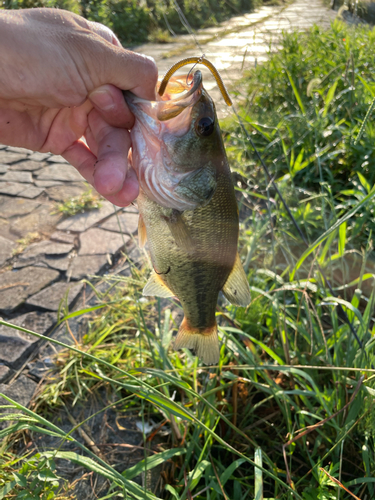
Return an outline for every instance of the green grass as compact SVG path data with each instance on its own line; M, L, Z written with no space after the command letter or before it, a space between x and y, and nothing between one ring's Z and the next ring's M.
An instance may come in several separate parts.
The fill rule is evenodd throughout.
M141 270L132 265L130 277L105 276L106 291L92 284L100 310L62 311L61 323L74 324L80 314L88 319L87 333L57 355L55 368L29 411L9 400L13 425L0 432L0 440L7 467L0 468L0 488L8 488L7 498L28 498L33 479L21 471L34 455L34 465L59 477L60 459L66 459L108 480L106 491L99 497L181 500L261 499L346 500L353 498L343 487L362 500L375 497L374 408L375 382L375 296L373 236L374 177L373 128L370 118L357 145L355 141L373 95L373 48L375 37L373 31L335 24L331 30L285 35L282 50L262 66L252 71L237 90L246 97L240 111L247 132L260 150L279 189L309 244L305 247L273 185L269 183L239 124L234 120L224 124L228 153L235 171L241 218L239 250L249 281L253 300L248 308L236 308L221 299L217 311L222 347L218 367L203 367L189 351L173 352L172 339L180 321L174 319L181 309L177 301L144 298L140 295L150 267L146 256ZM168 432L143 437L143 461L128 469L108 455L95 453L76 432L110 410L121 423L133 418L146 423L152 421ZM163 466L163 490L155 495L136 482L137 474ZM54 438L57 445L46 451L36 449L37 436L42 432ZM91 434L96 446L100 448L100 435ZM16 452L21 461L8 465ZM15 484L19 473L27 478ZM333 294L322 274L331 282ZM87 412L78 421L80 410Z
M60 213L66 216L71 216L91 210L101 208L101 201L100 197L97 193L93 193L92 188L89 188L80 195L76 197L71 198L61 203L57 204L56 211L53 213Z

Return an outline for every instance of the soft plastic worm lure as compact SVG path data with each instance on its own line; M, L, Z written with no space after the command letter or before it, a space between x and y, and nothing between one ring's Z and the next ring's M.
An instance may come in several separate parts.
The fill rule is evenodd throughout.
M164 93L168 83L173 74L179 69L184 66L188 64L203 64L210 70L216 81L224 99L227 105L231 107L232 102L221 77L214 65L209 61L202 56L200 57L190 57L183 59L172 66L167 72L163 78L158 91L158 92L161 97Z

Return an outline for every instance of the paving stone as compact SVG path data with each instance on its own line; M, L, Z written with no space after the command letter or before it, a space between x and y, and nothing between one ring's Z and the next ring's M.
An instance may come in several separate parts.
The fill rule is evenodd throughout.
M51 359L46 358L49 362L47 363L43 360L28 364L29 374L30 375L34 378L38 379L39 381L43 379L52 368L53 364Z
M46 153L34 152L27 158L30 160L34 160L38 162L48 159L51 155L50 153Z
M11 198L8 196L4 195L0 195L0 205L1 205L6 202L8 202Z
M80 235L80 248L78 254L81 255L110 254L115 254L125 245L130 238L129 236L116 233L111 233L110 237L107 231L97 228L92 228Z
M8 146L7 149L7 151L11 151L12 152L24 154L28 155L34 153L34 151L29 149L18 147Z
M0 174L5 174L8 170L10 168L9 165L1 164L0 165Z
M27 158L27 154L21 153L10 152L2 150L1 152L0 150L0 163L11 164L21 160L23 160Z
M0 393L2 393L8 397L24 406L28 406L35 391L37 386L37 384L29 378L24 375L20 375L16 380L9 385L0 384ZM4 428L10 424L10 421L4 421L0 423L0 428ZM9 405L8 401L0 397L0 405ZM14 409L9 409L3 410L6 413L13 413Z
M67 303L69 308L83 287L83 283L70 283L58 282L36 294L29 298L26 303L33 306L53 311L57 311L59 309L62 299L64 306L66 303L66 294L67 296Z
M56 265L50 265L57 256L61 259L66 259L68 264L68 259L67 254L74 248L74 244L69 244L59 243L47 240L30 245L24 252L19 255L14 263L13 268L18 269L22 268L28 265L39 265L42 263L49 267L63 271L67 270L68 266L56 260ZM45 257L52 258L51 263Z
M55 163L50 165L46 167L38 174L37 179L38 180L68 181L72 182L77 181L83 181L83 178L74 167L68 164L59 164Z
M26 189L26 188L32 186L26 184L11 182L1 182L0 180L0 194L6 194L11 196L15 196L19 194Z
M12 256L13 250L16 246L15 242L12 241L0 236L0 267Z
M82 232L88 229L99 222L113 214L115 210L119 209L108 201L104 201L101 207L97 209L90 210L83 213L80 213L70 217L61 222L57 227L58 230L68 230L78 232Z
M43 188L39 188L34 186L30 186L32 187L29 187L24 191L21 192L20 196L24 197L22 198L34 199L36 198L46 190Z
M70 234L70 232L56 231L50 236L50 240L59 241L57 242L74 244L76 237L74 234Z
M0 327L0 363L3 363L11 368L16 369L20 368L35 348L39 340L36 336L2 325ZM10 321L14 325L45 335L57 319L53 313L30 312L22 315Z
M87 255L85 256L78 256L73 258L71 266L69 270L68 275L71 279L80 280L90 275L96 275L108 264L108 260L106 255Z
M0 217L0 234L5 238L11 241L16 241L18 238L18 236L12 233L10 230L11 225L8 220L4 219ZM0 209L0 214L1 212L1 207Z
M40 255L62 255L67 254L74 248L73 244L67 244L49 241L48 240L35 243L30 245L19 257L27 258L36 257Z
M1 176L0 180L3 181L10 182L31 183L33 182L32 176L31 172L24 171L20 171L10 170Z
M58 155L52 155L49 159L48 161L56 163L68 163L62 156Z
M70 265L72 261L72 257L71 259L70 256L59 257L47 256L43 258L42 262L48 266L48 267L61 271L66 272L69 268Z
M6 381L9 377L11 373L11 372L10 368L5 365L0 364L0 383L2 383Z
M37 180L33 182L37 187L41 187L46 188L54 186L63 185L63 182L59 181L41 181Z
M30 160L26 160L21 162L20 162L13 165L9 167L9 170L14 171L12 170L19 171L17 170L25 171L34 172L41 169L42 168L46 165L46 162L42 162Z
M144 254L144 250L148 252L149 251L147 242L144 249L140 249L138 245L134 245L134 246L127 254L128 258L138 267L141 267L145 262L146 258Z
M128 234L132 234L136 232L138 228L138 224L139 214L123 212L118 214L118 217L115 215L110 218L103 223L99 227L106 230L116 232Z
M30 214L33 211L40 206L39 202L27 200L20 198L10 198L9 201L2 204L1 209L1 216L4 218L8 218Z
M20 305L30 296L36 293L54 281L59 277L59 272L51 269L34 267L27 267L18 271L7 271L1 274L0 275L0 310L6 313L10 313Z
M76 197L80 196L83 192L87 191L87 185L83 183L65 184L58 186L50 187L46 190L49 197L55 201L64 201Z
M11 221L10 228L11 233L16 235L20 238L24 237L29 233L36 232L50 234L54 229L62 217L61 214L52 213L54 208L52 204L44 204L40 206L30 214Z
M13 262L13 266L11 267L15 270L19 270L28 267L32 266L39 267L49 267L43 262L42 258L35 258L37 257L26 259L19 259L19 257L17 257Z

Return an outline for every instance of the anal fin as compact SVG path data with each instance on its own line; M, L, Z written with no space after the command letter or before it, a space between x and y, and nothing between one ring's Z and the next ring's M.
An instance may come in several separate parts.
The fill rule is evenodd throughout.
M219 344L218 339L217 326L216 322L212 327L204 328L193 328L189 326L185 318L184 318L180 326L174 345L174 349L177 350L183 348L193 349L198 357L204 364L209 365L217 364L220 358Z
M222 291L225 296L233 305L245 307L249 304L251 300L251 296L248 281L245 273L238 253L237 253L234 265L230 274L224 286Z
M173 297L175 295L164 282L160 276L154 271L152 271L151 275L145 286L143 290L143 296L156 296L164 298Z
M139 247L142 248L145 246L147 239L146 227L143 218L141 214L139 215L138 226L138 237Z

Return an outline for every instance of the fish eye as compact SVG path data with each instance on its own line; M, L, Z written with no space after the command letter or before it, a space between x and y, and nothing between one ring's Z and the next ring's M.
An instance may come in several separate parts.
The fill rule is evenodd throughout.
M215 124L214 120L210 117L204 117L200 119L196 125L196 129L199 135L204 136L208 136L212 134L214 130L214 126Z

